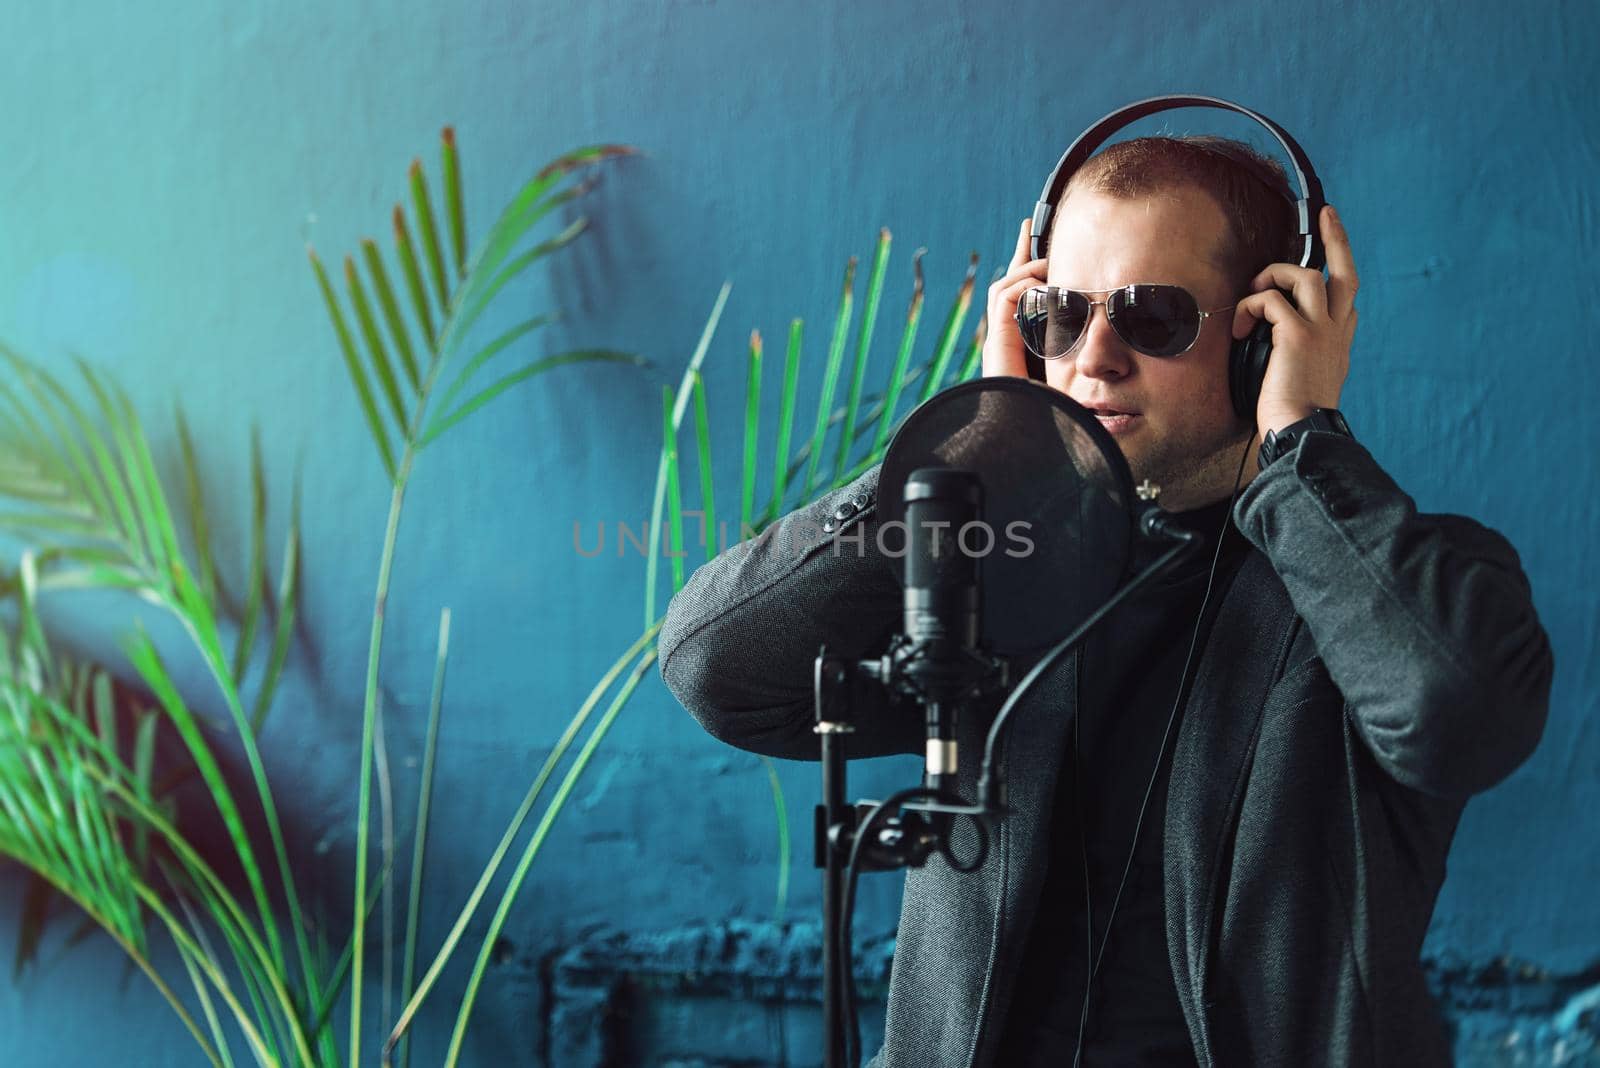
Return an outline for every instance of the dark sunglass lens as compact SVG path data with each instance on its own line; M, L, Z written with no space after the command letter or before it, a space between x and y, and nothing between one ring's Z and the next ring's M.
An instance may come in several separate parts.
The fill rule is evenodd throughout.
M1019 332L1026 348L1036 356L1044 356L1044 336L1047 318L1041 290L1031 289L1024 292L1018 302L1016 316Z
M1118 334L1133 348L1148 355L1162 357L1176 355L1186 350L1195 340L1201 321L1197 304L1189 292L1178 286L1146 284L1124 287L1108 295L1108 314Z
M1030 289L1024 293L1018 307L1019 328L1025 344L1031 352L1044 358L1058 358L1070 351L1082 335L1088 316L1089 304L1081 293L1050 287Z

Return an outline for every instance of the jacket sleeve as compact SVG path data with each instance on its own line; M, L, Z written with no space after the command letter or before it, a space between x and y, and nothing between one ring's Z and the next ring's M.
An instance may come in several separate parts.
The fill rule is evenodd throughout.
M1400 783L1437 796L1462 797L1486 789L1507 776L1533 752L1545 726L1553 669L1552 653L1515 550L1501 535L1463 516L1418 513L1413 500L1396 485L1359 443L1337 434L1311 433L1289 454L1268 465L1246 489L1235 507L1235 521L1247 538L1267 555L1310 631L1330 676L1343 695L1358 732L1384 768Z
M792 759L819 759L821 749L814 727L813 665L821 645L853 658L876 655L884 650L900 618L902 598L892 561L877 545L876 489L879 469L876 465L854 481L777 520L758 536L734 545L697 569L669 604L659 641L661 676L673 694L711 735L745 750ZM851 757L920 751L921 733L914 716L857 701L857 731L849 739Z

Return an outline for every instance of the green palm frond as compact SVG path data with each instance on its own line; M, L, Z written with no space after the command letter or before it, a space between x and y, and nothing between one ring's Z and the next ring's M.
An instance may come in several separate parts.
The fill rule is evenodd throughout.
M463 200L460 158L453 129L446 127L441 137L441 182L444 192L444 226L440 220L421 160L411 163L407 185L409 205L397 202L392 213L394 270L375 240L363 239L359 253L342 259L343 299L316 251L308 248L310 263L342 357L379 457L391 482L399 479L403 453L419 450L514 385L567 362L604 361L643 365L637 357L608 350L582 350L529 361L480 387L469 389L489 364L554 317L536 316L469 352L474 328L502 291L540 261L572 243L587 229L588 219L579 217L551 238L517 251L532 229L554 210L581 197L593 184L588 178L561 185L570 174L634 153L627 145L598 145L568 153L539 171L512 199L477 247L470 249ZM436 398L440 374L455 367L452 380ZM394 285L395 277L405 280L404 300Z
M8 653L6 670L0 671L0 855L22 864L54 893L67 899L108 933L153 983L196 1040L210 1063L222 1064L211 1039L151 962L144 904L139 895L142 877L133 868L123 842L124 829L112 821L91 768L107 760L97 749L87 725L57 699L44 692L40 679L21 667L15 657L28 655L31 640L23 639Z
M924 299L921 249L913 256L913 291L894 360L879 393L863 396L873 332L882 295L891 238L888 230L882 230L874 253L848 396L843 407L834 407L833 400L854 303L855 258L848 261L830 345L821 370L821 387L811 439L793 454L789 452L789 429L795 421L801 322L791 322L789 346L784 365L770 496L761 512L753 509L762 361L759 333L752 335L745 395L739 538L754 536L786 511L811 499L818 488L814 482L830 432L835 438L836 456L826 490L841 487L881 460L891 434L909 411L900 411L900 398L919 378L923 383L918 403L936 393L950 365L973 294L978 257L973 256L933 351L923 363L914 367L911 362ZM789 844L784 799L778 778L767 768L778 819L780 863L777 911L783 913L789 877ZM708 428L697 421L696 436L702 503L709 513L714 490ZM965 381L977 374L985 327L982 323L953 382ZM857 446L867 429L875 432L864 450ZM797 495L792 492L794 475L805 470ZM666 446L676 456L676 442Z
M974 253L931 354L920 365L911 365L925 292L920 249L913 255L913 289L896 355L879 393L863 396L873 332L885 278L891 237L882 229L874 254L848 396L842 408L832 404L853 314L856 259L848 260L829 347L821 369L821 388L810 439L791 455L789 449L790 431L797 414L797 390L803 323L791 322L782 382L771 491L764 508L754 515L761 366L760 333L752 333L747 368L742 441L740 539L755 535L780 516L812 498L818 487L815 480L829 435L835 438L836 457L825 490L841 487L881 460L891 435L910 410L902 411L900 402L907 389L921 379L920 404L939 390L953 359L975 287L977 257ZM714 513L714 466L699 363L704 354L698 349L690 371L696 387L697 415L695 433L702 512L708 516ZM790 868L790 849L785 801L780 781L769 763L766 769L774 799L780 860L776 911L781 918L785 908ZM669 420L663 452L666 478L658 477L657 496L665 484L674 518L684 513L678 471L677 425ZM952 384L977 375L986 324L981 321ZM674 522L670 542L676 548L682 546L681 524ZM864 450L856 445L870 429L873 433ZM721 547L708 522L708 541ZM802 469L805 473L795 494L794 478ZM647 595L647 622L654 609ZM683 584L674 576L674 591Z
M0 345L0 354L10 370L8 387L0 391L0 502L0 530L28 545L15 594L19 604L30 605L42 594L67 589L112 589L126 591L167 610L192 635L216 651L206 661L231 710L243 708L238 696L262 656L256 634L262 620L275 615L264 671L256 686L254 717L234 716L234 726L254 767L254 735L273 700L287 652L298 594L297 573L298 517L292 524L277 599L265 597L266 499L259 449L254 452L247 595L230 657L220 654L218 624L224 613L223 586L210 550L209 518L188 428L180 414L176 428L183 460L191 551L180 544L178 522L156 469L148 437L124 390L86 364L77 364L85 400L37 364ZM245 835L239 805L219 775L203 773L215 765L206 731L184 706L163 709L180 729L231 836L241 867L248 874L265 941L275 947L274 966L282 967L283 954L262 867ZM19 634L40 668L34 689L73 709L85 709L89 695L72 681L70 667L50 654L34 612L21 612ZM118 874L129 901L138 901L131 889L151 879L148 828L136 824L129 842L129 868ZM100 734L108 752L119 752L105 682L91 691ZM148 716L139 724L131 762L148 786L155 724ZM111 935L138 952L124 928L112 926ZM282 852L274 859L287 887L291 878ZM122 915L90 910L95 920L116 923ZM258 794L270 805L264 773L257 775ZM190 551L199 561L197 581L187 560ZM150 910L134 906L131 913L148 919ZM277 839L275 812L266 813ZM59 890L60 878L45 878Z
M231 1061L212 995L226 1008L259 1055L276 1042L257 1029L257 1019L293 1020L295 1002L280 980L281 958L267 943L277 931L265 912L253 918L215 871L173 827L172 806L153 786L155 715L135 709L131 746L122 746L111 681L103 670L73 663L47 649L36 616L37 583L27 578L19 585L17 638L0 638L5 654L0 665L0 854L18 862L110 934L169 1001L214 1065ZM175 942L206 1019L209 1039L150 962L148 923L164 927ZM183 926L153 882L158 869L179 898L178 911L193 913L187 897L205 901L207 921L236 953L228 968L250 991L258 1011L244 1010L203 930L195 922ZM309 1051L302 1040L279 1063ZM25 576L34 569L30 553L24 554L21 570ZM214 786L214 764L204 772L208 786ZM54 683L44 677L43 664L51 665ZM265 901L255 881L257 907Z
M178 573L196 575L195 601L212 622L232 616L237 630L226 674L233 687L242 689L251 670L264 659L267 668L255 691L256 729L274 698L298 600L298 497L287 535L277 597L267 596L267 496L259 440L252 447L250 533L244 607L238 608L226 591L212 554L210 509L206 502L190 431L180 410L175 423L183 470L187 517L180 521L158 474L149 438L123 389L81 360L77 371L91 402L87 404L41 366L0 343L0 357L9 369L9 382L0 386L0 530L33 549L41 591L81 588L114 588L131 592L184 616ZM256 639L262 627L273 630L265 648ZM180 544L179 529L186 524L190 550Z
M849 393L838 439L834 479L836 483L844 476L854 441L854 429L861 399L870 348L879 308L892 239L889 231L885 228L880 230L874 253L864 306L863 320L859 331Z

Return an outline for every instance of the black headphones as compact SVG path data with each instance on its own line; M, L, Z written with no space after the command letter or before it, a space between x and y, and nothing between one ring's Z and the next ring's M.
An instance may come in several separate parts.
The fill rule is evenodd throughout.
M1299 266L1321 270L1326 258L1317 224L1325 201L1321 182L1302 148L1281 126L1255 111L1224 99L1193 95L1166 95L1140 100L1108 114L1086 130L1068 148L1052 172L1036 205L1031 226L1031 259L1044 257L1055 206L1074 173L1118 131L1138 120L1163 111L1189 107L1210 107L1244 115L1268 129L1292 161L1301 196L1295 203L1302 251ZM1254 423L1257 400L1271 350L1271 324L1262 319L1247 337L1232 341L1229 365L1229 388L1234 410L1240 418ZM1045 378L1043 359L1024 350L1029 376L1042 382Z

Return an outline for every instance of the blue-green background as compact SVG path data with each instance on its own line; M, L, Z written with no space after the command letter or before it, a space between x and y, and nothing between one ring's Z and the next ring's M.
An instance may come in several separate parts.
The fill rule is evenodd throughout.
M250 423L263 434L279 538L297 464L304 480L305 631L265 744L313 884L335 892L348 881L362 673L387 491L307 267L304 244L336 257L385 225L413 155L433 163L439 128L453 122L465 157L467 217L477 235L523 180L553 155L583 143L628 142L644 155L608 169L586 206L595 228L504 310L507 321L558 304L565 320L528 351L600 345L640 352L656 367L577 366L540 378L468 422L421 461L399 547L383 680L398 775L415 776L439 608L455 618L426 944L435 944L544 755L597 677L640 630L643 560L578 557L572 525L644 521L654 478L662 382L675 382L724 279L735 287L706 365L724 486L735 484L745 336L759 327L775 351L792 315L810 324L801 411L817 393L822 351L845 258L869 255L878 226L896 235L883 322L894 325L909 294L910 250L925 245L931 317L943 316L973 249L987 281L1065 143L1097 116L1135 97L1184 90L1235 98L1270 113L1301 139L1347 224L1362 278L1361 319L1343 405L1360 437L1424 509L1467 513L1506 533L1520 551L1558 661L1550 723L1540 750L1511 780L1467 808L1428 945L1431 956L1479 963L1507 955L1567 977L1600 965L1597 678L1597 291L1600 9L1591 3L1286 5L1281 3L592 3L110 3L0 6L0 336L57 369L77 353L113 370L134 396L165 459L177 455L166 413L181 400L197 436L229 563L242 566ZM759 761L706 738L652 675L604 745L523 895L467 1048L470 1063L535 1063L542 1032L539 960L599 927L649 933L702 919L771 917L778 864L771 796ZM0 1064L194 1064L198 1055L175 1018L103 939L68 948L64 920L20 981L0 980ZM108 656L139 611L129 604L60 602L52 615L66 640ZM807 859L815 766L782 765L798 862ZM879 875L866 892L864 930L892 925L898 881ZM12 957L18 880L0 873L0 966ZM857 774L859 792L911 779L913 766L889 761ZM790 914L816 909L815 878L798 864ZM1246 127L1186 112L1166 128L1242 133ZM424 1053L438 1041L444 1004L423 1022ZM875 375L890 357L882 328Z

